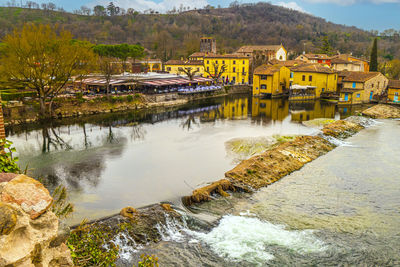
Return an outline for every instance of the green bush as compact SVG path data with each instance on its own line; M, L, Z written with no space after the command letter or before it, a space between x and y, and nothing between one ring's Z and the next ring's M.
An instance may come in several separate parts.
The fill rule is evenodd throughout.
M67 245L71 252L71 255L75 265L84 267L87 266L115 266L115 262L118 258L119 254L119 246L114 244L113 239L117 234L129 227L124 223L118 225L117 229L112 229L110 226L98 224L94 224L88 225L84 220L76 229L72 231L67 241Z
M133 96L132 95L128 95L126 98L127 102L132 102L133 100Z
M13 157L13 153L15 153L16 149L12 146L12 142L8 140L4 139L0 139L0 151L1 149L0 153L0 172L11 173L19 173L20 169L16 162L18 162L18 157Z
M37 93L32 91L22 92L6 92L2 91L1 94L1 96L2 100L7 101L19 100L19 101L23 100L24 97L36 97L37 95Z
M138 267L157 267L159 266L158 262L158 258L154 255L147 255L143 254L140 256L142 261L138 262Z

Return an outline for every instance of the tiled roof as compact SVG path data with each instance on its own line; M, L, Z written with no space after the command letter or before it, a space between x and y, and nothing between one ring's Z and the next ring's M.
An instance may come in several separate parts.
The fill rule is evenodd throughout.
M374 77L375 77L381 73L377 72L351 72L345 77L344 77L343 81L350 82L365 82Z
M391 88L396 88L400 89L400 80L389 80L389 82L388 87Z
M352 64L355 62L351 62L347 60L339 58L335 58L331 60L331 63L334 64Z
M299 56L303 56L309 59L330 59L330 57L328 55L324 54L304 54Z
M339 54L331 57L333 58L337 58L341 59L348 60L348 58L351 58L355 60L366 62L368 63L369 61L364 59L358 58L350 54Z
M165 65L203 65L203 61L199 60L183 61L185 60L170 60L166 62Z
M221 55L213 54L209 54L204 57L205 58L235 58L244 59L248 59L248 57L246 56L244 56L236 54L229 54Z
M342 80L345 82L365 82L374 77L380 74L379 72L352 72Z
M294 72L310 72L319 73L323 73L332 74L337 72L327 67L325 67L319 64L305 64L303 65L295 66L290 69Z
M306 64L304 61L298 60L292 60L280 61L276 59L273 59L269 61L268 64L275 65L277 64L280 65L287 67L292 67L294 66Z
M280 70L282 66L276 65L261 65L254 70L254 74L259 75L272 75Z
M279 45L250 45L248 46L243 46L239 48L236 52L239 53L251 53L254 51L258 51L262 50L267 51L277 51L283 46Z

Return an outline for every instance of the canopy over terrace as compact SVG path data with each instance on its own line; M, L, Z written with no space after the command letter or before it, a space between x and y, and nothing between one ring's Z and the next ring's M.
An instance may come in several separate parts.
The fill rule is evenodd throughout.
M138 86L139 86L141 91L147 93L156 93L177 92L180 88L189 87L195 87L200 84L204 84L209 85L213 80L209 78L201 77L195 77L191 80L187 78L183 77L175 77L177 78L155 79L143 80L138 82Z
M106 91L107 80L104 78L95 77L92 77L84 79L82 81L76 82L74 83L79 83L81 84L81 88L85 89L85 92L90 93L102 93ZM134 86L137 82L131 79L127 79L124 77L117 77L119 78L112 77L108 82L110 89L111 92L116 91L129 91L134 89Z

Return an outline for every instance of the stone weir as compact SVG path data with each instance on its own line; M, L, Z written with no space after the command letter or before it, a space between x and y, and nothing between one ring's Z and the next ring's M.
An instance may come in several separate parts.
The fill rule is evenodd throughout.
M269 185L277 181L287 175L301 168L307 163L325 154L335 148L335 145L324 138L319 136L300 136L292 140L278 145L260 154L243 161L231 170L225 173L225 179L220 180L204 187L194 190L190 196L186 196L182 198L183 204L187 207L195 203L211 200L213 195L221 195L223 198L230 195L225 191L241 191L252 192L258 189ZM346 138L356 133L365 127L361 125L350 120L339 120L325 125L321 132L326 136L337 138Z
M5 173L0 173L0 266L73 266L70 252L65 244L66 236L62 231L59 231L59 221L57 217L50 209L53 200L48 191L41 183L31 178L24 175Z

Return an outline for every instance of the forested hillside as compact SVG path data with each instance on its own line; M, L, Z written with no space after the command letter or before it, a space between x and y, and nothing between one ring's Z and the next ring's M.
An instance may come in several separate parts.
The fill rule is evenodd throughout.
M146 14L135 12L113 15L105 13L101 15L81 15L46 9L30 9L11 7L0 8L0 36L3 36L12 30L14 26L19 26L26 22L57 23L71 31L77 39L85 39L94 43L120 43L141 44L150 51L154 51L154 56L165 59L184 57L199 49L199 38L204 35L216 37L219 52L231 52L242 45L255 44L278 44L283 43L289 50L299 53L305 48L307 52L317 52L323 37L327 36L332 48L343 53L352 53L357 56L365 56L369 55L373 34L356 28L330 23L321 18L285 8L276 6L266 3L233 5L229 8L210 8L165 14ZM388 55L400 58L400 47L398 34L379 40L380 56Z

